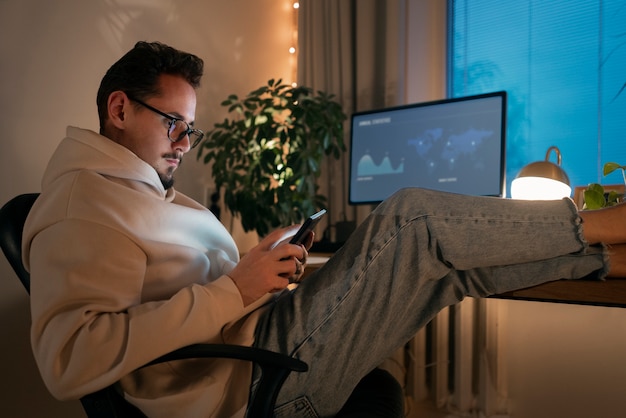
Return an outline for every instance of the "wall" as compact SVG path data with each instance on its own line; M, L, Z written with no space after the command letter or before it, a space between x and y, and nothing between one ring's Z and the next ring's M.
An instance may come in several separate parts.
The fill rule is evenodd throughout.
M64 135L66 124L98 130L95 97L100 79L108 67L139 40L158 40L197 54L205 60L206 68L203 84L198 94L196 125L207 130L225 115L219 104L230 93L244 94L263 84L270 78L291 78L290 58L287 53L291 40L292 11L288 0L54 0L1 0L0 5L0 53L2 57L0 65L0 121L3 149L0 155L0 203L17 194L40 190L40 179L51 154ZM0 382L0 417L84 416L78 402L58 402L49 396L39 377L30 350L28 330L29 324L28 296L18 282L4 257L0 257L0 345L2 378ZM177 188L200 201L204 199L206 185L210 183L206 167L196 162L195 153L190 152L177 178ZM243 247L257 238L245 236L238 230L234 234Z
M506 380L504 393L508 399L508 410L513 418L550 418L557 417L580 418L610 418L623 416L626 408L626 363L623 358L626 351L626 309L521 301L491 301L507 304L500 324L504 337L504 359Z

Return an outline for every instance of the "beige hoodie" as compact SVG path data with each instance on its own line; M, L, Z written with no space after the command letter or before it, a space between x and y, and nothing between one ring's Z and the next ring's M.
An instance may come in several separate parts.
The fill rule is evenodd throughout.
M155 170L127 149L93 132L71 127L52 158L43 177L42 192L26 222L23 247L25 264L31 273L32 348L43 379L53 395L61 399L75 399L120 380L128 398L151 417L243 416L249 392L251 366L245 362L226 360L192 360L155 366L133 373L136 368L165 353L192 343L223 342L251 345L258 314L251 315L267 298L245 309L236 286L227 274L238 261L238 249L227 231L208 209L172 189L165 191Z

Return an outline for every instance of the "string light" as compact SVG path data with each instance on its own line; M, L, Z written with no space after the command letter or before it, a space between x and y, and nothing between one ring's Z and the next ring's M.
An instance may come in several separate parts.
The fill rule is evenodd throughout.
M291 56L292 78L292 86L295 87L297 86L297 60L298 62L297 54L298 32L298 10L300 5L298 1L294 1L292 4L292 39L291 46L289 49L289 53Z

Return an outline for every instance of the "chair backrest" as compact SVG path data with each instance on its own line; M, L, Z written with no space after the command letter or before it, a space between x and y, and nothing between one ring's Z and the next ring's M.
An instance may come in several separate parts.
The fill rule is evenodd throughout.
M21 248L22 240L22 234L25 221L32 206L39 195L38 193L30 193L16 196L6 203L0 210L0 245L7 259L19 278L26 290L30 293L30 275L25 269L22 260L22 252Z
M30 293L30 275L23 265L21 248L23 228L28 214L39 194L35 192L16 196L6 203L0 210L0 247L28 293ZM112 385L97 392L84 396L80 401L89 418L146 417L137 408L125 401L122 395L118 393L115 386Z

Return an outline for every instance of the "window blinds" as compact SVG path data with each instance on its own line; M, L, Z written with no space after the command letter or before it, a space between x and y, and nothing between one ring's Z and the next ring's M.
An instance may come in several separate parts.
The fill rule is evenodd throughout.
M626 105L626 91L617 95L626 80L626 0L585 1L581 0L553 0L548 2L539 0L482 0L478 2L466 0L449 0L449 96L456 97L506 89L509 95L507 141L507 185L525 164L544 159L547 149L553 144L561 150L563 167L569 175L572 187L584 186L592 182L611 184L623 182L620 174L602 177L602 165L611 160L626 166Z

